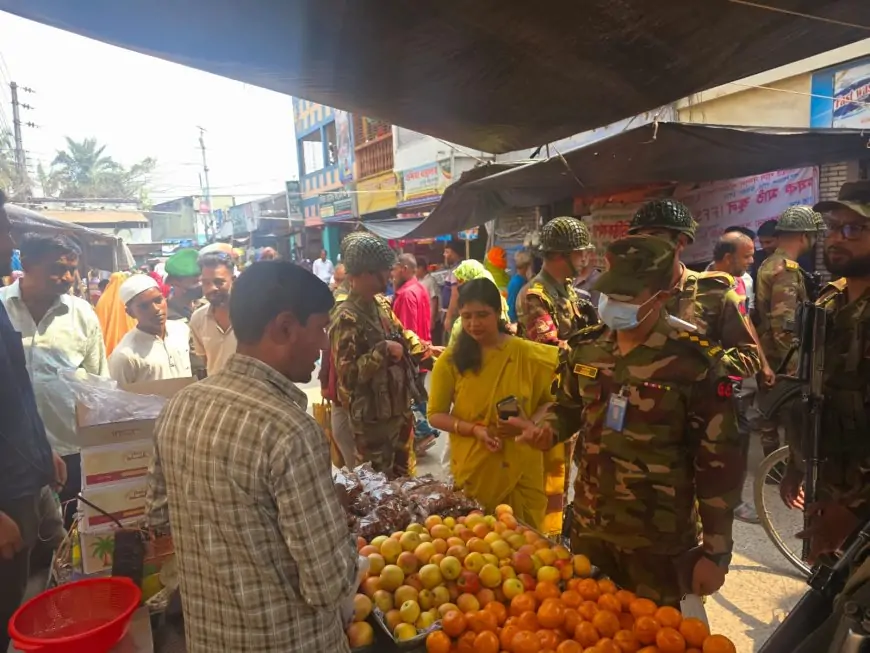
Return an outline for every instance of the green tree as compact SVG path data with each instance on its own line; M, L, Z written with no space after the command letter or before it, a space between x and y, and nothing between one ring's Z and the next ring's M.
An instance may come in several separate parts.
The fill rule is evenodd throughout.
M45 196L64 198L109 198L140 199L145 195L151 174L156 166L156 160L149 157L127 168L115 161L112 157L105 154L106 146L100 145L96 139L88 138L78 141L66 136L66 149L58 151L47 172L41 165L36 171Z
M105 537L100 537L92 544L91 555L95 558L100 558L103 564L107 566L112 564L114 552L114 535L110 535Z
M0 186L11 200L20 200L26 198L30 194L31 182L27 174L22 177L15 162L15 149L14 136L10 130L0 130Z

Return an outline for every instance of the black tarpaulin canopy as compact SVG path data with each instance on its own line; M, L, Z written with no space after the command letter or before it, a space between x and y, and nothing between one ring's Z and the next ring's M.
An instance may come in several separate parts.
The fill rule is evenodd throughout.
M0 0L2 10L124 47L242 81L380 119L467 146L498 153L540 145L649 110L696 92L866 38L870 17L869 0L758 0L754 5L726 0L551 0L542 3L523 0L63 0ZM836 22L816 20L786 12L797 12Z
M420 226L408 234L408 238L425 238L472 228L498 216L508 209L544 205L573 196L592 196L625 190L648 184L704 182L729 179L778 170L858 159L867 156L870 135L850 130L807 130L734 128L682 123L659 123L642 126L538 162L522 164L481 166L463 175L458 182L447 188L441 202Z

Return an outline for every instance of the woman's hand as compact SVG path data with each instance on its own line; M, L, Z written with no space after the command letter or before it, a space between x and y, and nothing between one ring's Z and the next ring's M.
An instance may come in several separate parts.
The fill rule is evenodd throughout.
M498 438L496 434L491 431L489 427L479 424L475 424L472 430L472 435L487 448L490 452L499 452L502 448L502 441Z
M523 443L533 447L542 451L546 451L552 448L554 444L554 439L552 429L550 424L546 423L541 426L536 425L533 421L522 417L512 417L507 420L507 424L521 431L521 435L517 439L517 443Z

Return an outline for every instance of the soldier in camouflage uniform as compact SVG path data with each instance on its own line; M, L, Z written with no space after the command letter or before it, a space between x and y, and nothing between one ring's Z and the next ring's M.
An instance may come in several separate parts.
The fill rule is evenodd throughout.
M578 270L573 258L581 258L581 252L591 248L588 231L581 221L571 217L558 217L545 224L540 233L540 249L543 255L543 266L541 272L531 279L520 293L517 300L518 334L528 339L545 344L566 346L570 337L580 330L599 321L595 309L589 302L580 298L573 286L573 280Z
M710 594L721 587L731 556L733 512L739 502L745 463L741 449L724 351L720 346L682 327L690 326L666 314L676 251L669 241L650 236L630 236L610 244L607 255L609 269L600 276L594 288L602 293L601 324L585 329L562 354L555 390L556 402L543 429L528 428L522 437L544 448L555 438L563 441L579 430L582 435L574 458L580 462L573 503L572 551L586 555L619 585L662 604L677 605L684 593Z
M598 322L597 312L590 302L580 297L572 284L584 258L584 252L592 248L586 226L579 220L572 217L558 217L545 224L540 233L540 249L543 255L543 269L520 291L516 304L518 319L518 334L533 341L565 348L572 337L581 330ZM555 445L545 456L545 491L548 503L543 530L548 535L557 535L562 531L566 488L572 446L568 443Z
M789 375L796 375L798 365L798 356L792 354L785 369L781 369L795 339L795 318L798 307L810 297L807 286L808 275L797 262L798 258L814 248L818 232L820 216L807 206L796 206L786 209L778 219L776 230L778 245L776 251L763 262L757 273L755 312L761 345L769 363L774 370ZM759 426L763 451L766 456L778 449L780 445L778 426L782 425L788 431L797 428L784 419L765 419L760 421ZM762 387L758 389L763 400L766 388Z
M825 266L837 279L822 290L816 304L825 308L829 317L825 341L823 436L820 442L821 464L817 486L819 503L809 510L816 514L810 528L813 556L835 551L856 527L870 519L870 356L870 181L846 183L840 191L838 200L817 204L813 210L826 213ZM798 433L791 432L789 442L791 452L789 468L781 488L786 504L793 506L804 477L804 458Z
M383 240L369 234L355 236L344 248L344 260L351 283L351 291L347 299L335 307L331 316L329 337L337 379L339 401L349 414L357 451L356 463L370 462L375 470L393 477L408 475L411 451L411 403L425 399L425 391L419 383L417 370L421 361L429 356L429 347L403 328L383 295L396 256Z
M698 333L721 345L725 349L724 362L733 376L741 379L751 377L762 370L758 345L740 308L742 300L736 292L734 279L726 273L716 271L694 272L679 261L680 252L694 240L697 224L686 206L676 200L666 199L648 202L638 210L629 226L629 234L653 235L670 240L676 248L672 281L674 292L666 307L670 314L695 326ZM765 372L765 377L773 377L769 372Z

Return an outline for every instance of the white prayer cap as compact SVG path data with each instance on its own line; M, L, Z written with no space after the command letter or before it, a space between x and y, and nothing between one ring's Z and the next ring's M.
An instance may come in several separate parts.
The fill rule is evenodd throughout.
M218 242L206 246L199 250L199 256L212 253L224 253L235 258L235 253L231 245L227 243Z
M153 278L148 275L142 274L134 274L123 282L119 289L119 293L121 300L125 306L140 293L152 288L159 288L158 284Z

